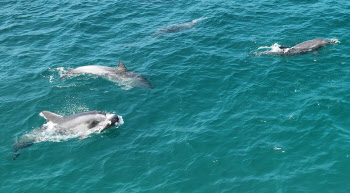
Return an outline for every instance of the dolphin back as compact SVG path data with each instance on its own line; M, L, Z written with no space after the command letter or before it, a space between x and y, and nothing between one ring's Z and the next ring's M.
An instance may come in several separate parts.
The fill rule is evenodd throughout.
M301 43L294 46L293 45L293 49L301 49L299 50L306 49L317 49L331 43L330 41L325 39L322 39L318 38L320 39L315 39L306 41Z
M159 28L158 31L161 32L161 33L157 33L154 35L162 35L160 34L163 33L175 33L184 30L190 29L199 22L207 18L208 17L201 17L203 18L198 18L191 21L181 23L173 24L169 25L165 27Z

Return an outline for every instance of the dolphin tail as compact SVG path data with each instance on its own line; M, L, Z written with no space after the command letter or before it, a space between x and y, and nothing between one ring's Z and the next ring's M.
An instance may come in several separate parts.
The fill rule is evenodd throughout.
M16 152L21 149L32 146L34 143L35 142L22 142L16 141L13 147L14 148L14 152Z
M15 153L12 155L12 159L15 160L19 157L20 153Z
M19 150L30 146L34 144L33 142L26 142L24 143L16 141L13 147L14 148L14 152L12 156L12 159L15 160L20 156L20 153L15 153Z
M16 152L21 149L28 147L29 147L34 144L35 140L31 137L26 135L22 135L20 138L16 139L13 145L13 149L15 153Z

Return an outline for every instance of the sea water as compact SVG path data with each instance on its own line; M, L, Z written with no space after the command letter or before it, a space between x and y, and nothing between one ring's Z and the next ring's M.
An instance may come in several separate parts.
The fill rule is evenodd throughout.
M0 164L0 192L221 192L349 192L350 164L350 89L349 45L350 1L315 0L307 1L224 1L220 0L194 1L157 0L153 1L112 1L80 0L38 1L6 0L0 2L0 107L1 111ZM122 115L125 123L118 128L112 128L84 139L47 140L21 150L21 154L16 160L12 160L14 140L47 123L38 113L45 110L64 115L96 110ZM136 88L126 90L117 84L97 76L83 75L68 79L60 79L66 69L88 65L117 66L119 60L123 61L127 68L143 75L152 83L154 89ZM317 56L312 53L293 56L254 56L262 47L274 45L291 46L314 38L336 39L342 42L319 49ZM207 17L192 28L158 36L152 36L160 28L197 19Z

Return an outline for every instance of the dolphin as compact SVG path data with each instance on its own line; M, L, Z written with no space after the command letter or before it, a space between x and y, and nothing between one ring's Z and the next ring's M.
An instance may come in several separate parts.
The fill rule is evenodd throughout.
M21 149L28 147L36 143L46 141L57 141L66 140L71 138L80 137L81 140L87 137L92 133L99 133L115 125L118 126L124 123L122 117L114 114L105 113L100 111L90 111L72 115L68 116L63 116L47 111L42 111L39 115L43 117L47 120L47 123L42 126L31 131L23 135L16 140L14 144L14 153ZM20 155L15 153L14 159Z
M334 40L321 39L319 38L317 39L309 40L296 45L292 47L287 47L279 46L275 49L272 49L272 50L259 53L259 55L292 55L303 54L312 51L314 51L315 54L317 54L318 49L327 45L328 44L334 44L338 42Z
M153 89L151 84L145 77L138 73L131 71L130 72L120 60L119 63L118 67L112 67L93 65L79 67L75 69L68 70L66 74L61 77L65 78L72 75L89 74L97 75L98 76L103 77L113 82L115 82L119 84L119 85L123 85L125 89L130 89L134 87L141 87Z
M157 33L154 34L154 36L161 35L167 33L175 33L184 30L190 29L194 27L197 23L207 18L208 17L204 17L202 18L194 19L194 20L187 22L175 24L173 24L163 27L159 28Z

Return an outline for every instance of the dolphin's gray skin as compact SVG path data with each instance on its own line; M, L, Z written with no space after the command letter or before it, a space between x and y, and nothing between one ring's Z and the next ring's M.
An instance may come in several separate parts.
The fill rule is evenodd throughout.
M124 123L122 117L114 114L105 113L100 111L93 111L85 112L68 116L62 116L48 111L44 111L39 114L42 116L48 121L48 123L39 128L35 129L28 133L23 135L16 140L14 144L14 151L16 152L19 150L30 146L37 142L48 141L55 139L65 139L75 137L79 137L85 138L90 134L96 132L100 132L115 125L120 125ZM14 155L14 159L18 157L19 154Z
M134 87L141 87L153 89L151 84L145 77L138 73L127 70L127 69L124 64L120 61L119 62L119 66L117 67L112 67L93 65L79 67L75 69L70 70L61 78L64 78L71 75L90 74L91 74L103 77L111 81L116 82L121 85L124 85L126 89L130 89Z
M292 47L279 47L279 50L277 51L266 51L259 54L268 55L292 55L303 54L312 51L317 52L318 49L327 45L328 44L334 44L335 42L330 40L322 39L312 39L314 40L309 40L296 45Z
M157 33L154 34L154 36L166 34L164 33L175 33L184 30L190 29L194 27L197 23L207 18L208 17L204 17L202 18L194 19L194 20L187 22L175 24L169 25L165 27L159 28Z

